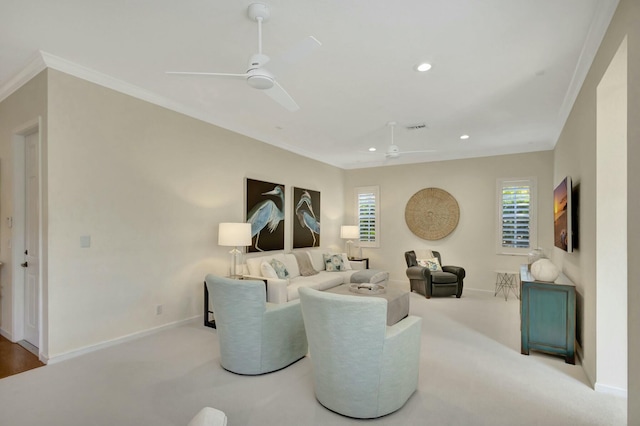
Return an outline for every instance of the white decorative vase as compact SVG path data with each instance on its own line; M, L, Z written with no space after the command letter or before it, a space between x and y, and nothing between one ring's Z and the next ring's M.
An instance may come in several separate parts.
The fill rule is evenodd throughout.
M534 262L531 266L531 274L535 279L539 281L550 282L554 282L558 277L560 272L558 268L548 259L541 259Z
M545 258L548 258L545 254L543 250L541 248L537 248L528 253L528 270L531 271L531 265L538 260Z

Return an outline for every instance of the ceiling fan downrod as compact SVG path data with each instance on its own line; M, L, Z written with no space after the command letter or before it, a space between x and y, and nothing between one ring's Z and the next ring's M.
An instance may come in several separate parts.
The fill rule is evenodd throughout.
M248 9L248 15L251 19L256 21L258 25L258 53L251 56L247 73L248 74L247 81L249 85L257 89L263 90L272 88L274 85L274 77L265 69L261 69L270 59L268 56L262 53L262 25L270 16L269 11L267 6L261 3L252 3Z

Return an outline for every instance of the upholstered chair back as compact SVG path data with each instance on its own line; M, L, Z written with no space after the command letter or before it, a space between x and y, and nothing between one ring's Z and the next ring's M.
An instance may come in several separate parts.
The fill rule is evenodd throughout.
M316 399L324 406L346 416L358 418L375 418L391 413L404 405L417 387L419 363L421 318L410 316L391 326L386 325L386 300L374 297L343 295L319 291L307 288L300 288L300 296L313 369Z
M223 368L236 373L249 375L266 373L283 368L305 356L308 348L300 306L298 300L276 305L266 302L265 282L258 280L237 280L208 274L206 281L212 302L220 348L220 361Z

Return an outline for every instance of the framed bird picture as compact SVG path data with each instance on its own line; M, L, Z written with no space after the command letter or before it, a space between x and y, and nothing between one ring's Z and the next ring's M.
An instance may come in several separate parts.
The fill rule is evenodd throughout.
M284 213L285 199L285 185L246 178L246 222L251 223L252 245L248 247L248 252L258 252L284 249L284 241L285 217Z
M321 219L320 202L320 192L312 190L294 187L293 190L293 248L316 247L320 247L320 223Z

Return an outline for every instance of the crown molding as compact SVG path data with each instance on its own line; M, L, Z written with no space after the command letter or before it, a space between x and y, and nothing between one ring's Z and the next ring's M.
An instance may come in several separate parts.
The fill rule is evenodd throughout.
M31 58L25 67L6 82L0 89L0 103L8 97L25 84L46 68L47 66L41 53L43 52L39 52Z
M211 116L203 111L188 107L152 92L105 74L43 51L39 51L35 58L19 73L0 89L0 101L7 97L43 70L47 68L53 69L133 97L170 110L202 121L284 149L309 158L315 158L310 152L279 140L266 139L256 131L245 127L213 120ZM329 161L322 161L335 166L339 166Z
M211 123L210 117L206 117L202 112L188 108L159 95L126 82L43 51L39 51L27 64L23 69L16 74L0 88L0 102L5 99L29 81L39 73L47 68L56 70L142 100L189 116L197 119Z
M45 52L40 52L47 67L98 85L171 110L205 121L210 122L201 112L186 107L169 99L135 85L129 83L92 69L88 68L65 59Z
M597 53L617 8L619 0L607 0L598 3L598 7L594 14L594 18L591 23L570 83L559 112L559 117L554 146L557 141L564 127L580 91L585 81Z

